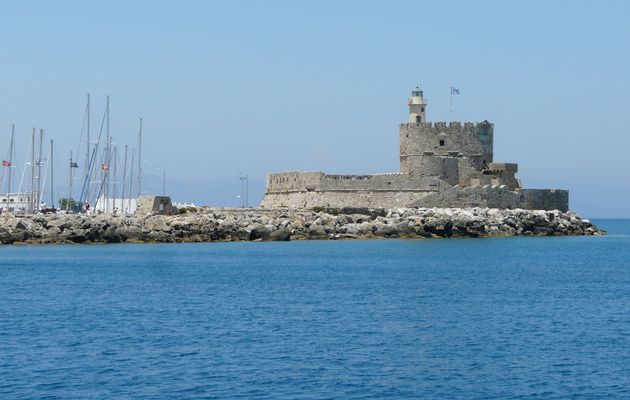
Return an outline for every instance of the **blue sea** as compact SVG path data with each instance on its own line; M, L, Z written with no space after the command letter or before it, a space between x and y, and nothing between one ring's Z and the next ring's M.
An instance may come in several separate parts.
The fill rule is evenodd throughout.
M16 246L0 246L0 399L421 399L495 399L518 398L563 399L630 399L630 220L595 220L610 235L594 237L333 241L238 243Z

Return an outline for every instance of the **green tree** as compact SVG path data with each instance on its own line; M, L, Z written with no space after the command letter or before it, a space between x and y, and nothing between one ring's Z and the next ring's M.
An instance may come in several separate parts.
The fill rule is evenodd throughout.
M68 207L69 210L75 210L77 207L77 203L75 199L71 198L60 198L59 201L59 209L64 210Z

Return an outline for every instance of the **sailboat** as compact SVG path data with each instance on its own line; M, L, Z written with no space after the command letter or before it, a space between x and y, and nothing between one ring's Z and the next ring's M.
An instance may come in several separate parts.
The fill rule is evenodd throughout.
M85 161L85 173L80 184L80 193L78 199L78 209L87 214L96 213L119 214L131 214L135 211L137 199L132 196L133 158L133 148L129 175L127 161L128 149L125 145L124 160L122 171L122 182L117 181L119 175L118 150L110 133L110 99L107 95L106 106L97 136L93 146L90 140L90 94L88 98L84 120L84 128L87 134L87 149ZM73 161L71 152L67 199L72 198L72 191L74 176L72 169L78 168L77 162ZM138 154L141 150L142 136L142 119L140 119L140 130L138 136ZM141 188L141 163L138 163L138 188ZM81 146L84 131L82 130L79 146ZM122 192L120 197L117 196L117 190Z

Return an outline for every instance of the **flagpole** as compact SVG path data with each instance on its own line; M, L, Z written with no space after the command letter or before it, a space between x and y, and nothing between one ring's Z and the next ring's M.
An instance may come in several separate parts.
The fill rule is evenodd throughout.
M453 95L453 87L451 82L449 93L450 91L450 99L449 118L449 123L452 122L453 116L453 101L452 103Z

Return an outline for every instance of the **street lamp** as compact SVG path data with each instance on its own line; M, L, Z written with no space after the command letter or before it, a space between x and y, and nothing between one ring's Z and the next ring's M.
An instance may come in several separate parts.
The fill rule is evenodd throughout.
M239 179L241 182L241 194L242 206L240 207L244 208L248 206L248 176L246 173L244 176L242 173Z

